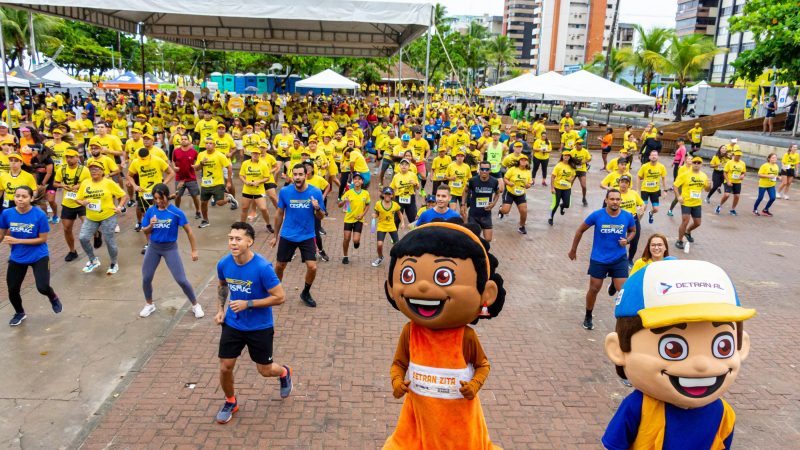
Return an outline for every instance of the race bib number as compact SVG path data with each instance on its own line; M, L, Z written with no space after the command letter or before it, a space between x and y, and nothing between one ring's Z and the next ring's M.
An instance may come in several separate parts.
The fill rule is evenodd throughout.
M559 183L560 186L566 187L570 187L570 185L569 181L565 180L560 180Z
M479 197L477 198L476 199L476 207L480 208L484 208L488 206L489 204L489 198L487 197Z
M739 180L741 177L742 176L738 173L732 173L731 176L731 178L735 180Z
M444 178L444 174L437 174L435 175L434 176L434 180L439 181L443 180Z
M645 187L649 188L653 188L657 187L657 182L655 181L648 181L645 183Z
M693 199L701 199L701 192L699 191L693 191L691 192L690 193L690 198Z
M514 188L514 195L519 196L524 195L525 191L523 188Z
M411 197L409 196L401 196L398 198L398 202L401 204L410 204L411 202Z
M201 185L204 186L211 186L213 182L214 181L210 178L205 177L201 179Z
M101 201L92 201L94 202L90 202L87 204L87 208L91 211L100 212L102 209L100 202Z
M63 164L63 163L61 159L53 159L53 161L54 165L59 166Z
M775 182L777 181L777 177L773 176L769 178L771 180L769 181Z
M463 395L460 393L461 381L470 382L474 373L474 369L471 364L463 369L449 369L430 367L420 365L410 362L406 375L406 380L410 381L409 387L411 391L418 395L429 397L444 399L463 399Z
M146 192L142 194L142 198L145 200L153 200L153 194L151 193Z
M288 144L286 141L280 141L279 143L279 147L282 148L288 148L289 145Z
M4 199L3 202L3 207L5 208L9 208L10 204L10 203L9 199Z
M77 192L66 191L64 197L65 199L76 200L77 198Z
M455 188L460 188L463 186L463 182L461 181L453 181L452 183L452 187Z
M499 164L495 163L492 163L491 167L491 171L493 172L497 172L499 168Z
M793 166L791 165L783 165L783 169L785 170L789 170L793 168Z

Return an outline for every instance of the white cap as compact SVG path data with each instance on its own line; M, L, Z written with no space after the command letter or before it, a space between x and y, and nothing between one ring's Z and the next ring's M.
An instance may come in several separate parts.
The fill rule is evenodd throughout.
M731 143L737 143L738 141L738 139L736 138L732 138L731 141Z
M0 127L2 127L9 128L8 124L6 122L2 121L0 121Z

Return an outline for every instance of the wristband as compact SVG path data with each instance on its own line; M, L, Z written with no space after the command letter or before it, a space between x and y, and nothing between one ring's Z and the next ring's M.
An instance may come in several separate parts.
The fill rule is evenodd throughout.
M249 309L253 307L253 300L248 300L247 303L247 308Z

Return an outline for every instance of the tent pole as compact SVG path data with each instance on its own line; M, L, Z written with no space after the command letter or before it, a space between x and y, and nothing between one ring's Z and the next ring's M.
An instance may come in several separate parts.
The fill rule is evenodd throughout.
M400 102L400 97L399 88L402 84L402 56L403 50L401 46L399 55L398 72L398 78L395 83L395 92L396 102Z
M431 9L431 13L429 27L427 35L426 55L426 59L424 95L423 115L422 119L424 123L427 119L428 98L429 76L430 51L431 41L431 35L433 26L434 16L434 7L432 4Z
M142 80L142 88L143 100L146 95L146 74L144 48L144 23L139 23L140 39L140 48L141 58Z
M37 61L36 56L37 50L36 52L35 37L33 22L33 15L32 11L28 11L28 25L29 29L30 45L29 52L30 50L31 63L30 68L32 69L36 62Z
M3 33L4 34L3 28L2 21L0 21L0 56L2 60L0 64L2 64L2 72L4 85L5 101L6 116L9 120L8 121L10 124L10 94L8 86L7 69L6 62L6 58Z

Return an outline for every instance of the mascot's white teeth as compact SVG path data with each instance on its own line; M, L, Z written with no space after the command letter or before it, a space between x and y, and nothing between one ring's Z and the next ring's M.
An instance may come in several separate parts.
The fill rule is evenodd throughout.
M409 303L420 306L434 307L438 307L441 303L441 301L435 300L430 300L412 299L408 299Z
M709 387L716 383L718 377L696 378L688 378L680 377L678 378L680 386L685 388L704 387Z

